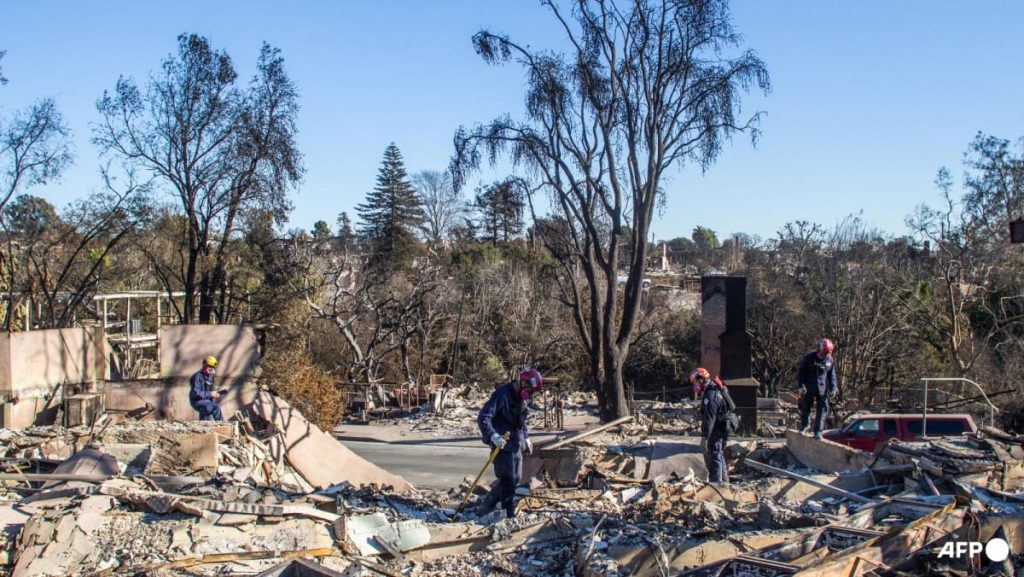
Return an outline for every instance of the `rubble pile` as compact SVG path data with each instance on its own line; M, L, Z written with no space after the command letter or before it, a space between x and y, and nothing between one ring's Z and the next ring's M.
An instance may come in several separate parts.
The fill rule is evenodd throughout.
M650 435L649 425L625 418L538 446L524 464L525 491L511 520L500 510L479 517L472 501L462 509L472 478L449 490L415 489L404 479L362 460L279 398L263 393L238 418L226 423L143 422L71 429L39 428L0 432L0 453L5 457L4 498L0 505L0 571L18 575L323 575L412 577L421 575L647 577L670 575L926 575L1013 574L1017 554L1001 562L939 556L944 543L1005 538L1014 553L1024 552L1024 497L1021 491L1024 439L989 428L980 434L907 443L891 442L872 455L787 430L785 438L735 442L728 447L731 484L707 485L702 453L693 438ZM652 405L650 409L668 413L681 407Z
M902 464L911 466L931 480L940 480L958 485L972 485L999 491L1024 491L1024 438L1010 435L991 428L977 436L950 437L922 442L893 442L886 445L879 454L880 458L894 464Z
M12 460L63 459L70 455L73 450L69 445L69 434L60 434L57 428L46 426L34 426L21 430L0 429L0 456L6 463Z
M650 435L666 434L687 435L700 435L700 421L696 403L691 401L677 402L647 401L635 401L637 422L646 427Z
M468 384L450 388L445 391L442 410L436 410L428 404L398 418L388 418L382 419L386 424L408 430L418 434L436 437L477 436L479 432L477 422L478 413L490 396L491 391L475 384ZM542 413L545 406L551 411L550 422L546 428L555 428L553 414L556 406L560 407L563 417L597 417L596 395L592 392L577 391L562 393L546 390L541 399L537 399L533 408L538 413Z

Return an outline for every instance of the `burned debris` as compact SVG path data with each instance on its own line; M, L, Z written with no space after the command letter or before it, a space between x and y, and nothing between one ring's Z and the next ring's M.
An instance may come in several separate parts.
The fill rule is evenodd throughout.
M699 450L690 437L653 437L633 417L552 438L526 460L524 479L529 481L510 520L500 510L483 517L457 509L473 479L448 489L419 488L357 456L281 399L262 391L243 411L224 423L149 421L64 429L41 427L3 433L4 474L0 557L7 573L19 575L417 575L620 576L1013 574L1016 553L1001 561L978 553L957 558L942 554L947 543L1003 538L1013 553L1024 550L1024 498L1018 494L1024 481L1024 439L991 428L963 437L888 443L874 455L790 431L781 439L750 439L729 445L730 484L708 484Z

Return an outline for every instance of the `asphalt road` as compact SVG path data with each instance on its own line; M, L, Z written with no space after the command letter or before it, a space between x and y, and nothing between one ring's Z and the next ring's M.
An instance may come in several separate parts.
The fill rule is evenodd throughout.
M402 476L415 486L427 488L454 488L467 476L474 478L489 458L489 449L481 443L476 446L457 446L445 444L403 444L344 440L345 446L364 458L392 473ZM480 484L488 484L494 480L493 467L489 467Z

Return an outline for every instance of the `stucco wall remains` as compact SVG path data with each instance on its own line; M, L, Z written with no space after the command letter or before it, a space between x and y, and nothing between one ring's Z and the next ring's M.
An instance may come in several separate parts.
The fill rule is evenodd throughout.
M99 328L66 328L6 333L0 333L0 400L3 404L0 425L9 428L19 428L52 422L61 401L62 385L77 385L94 382L107 376L106 343Z
M241 377L253 374L259 359L257 338L252 327L241 325L164 325L159 332L160 354L160 379L189 377L201 368L203 359L209 355L213 355L218 359L217 372L218 377Z
M0 334L0 391L22 397L42 391L48 391L61 383L74 384L92 382L103 375L104 359L99 353L95 331L81 328L68 328L6 333Z
M187 377L177 378L123 381L105 383L103 387L105 395L105 405L108 412L137 415L146 413L146 404L150 404L155 418L186 421L197 419L198 415L191 407L188 400L189 384ZM256 395L258 388L254 380L247 377L222 377L218 374L215 384L218 389L228 389L228 394L220 400L220 404L225 418L229 418L242 407L252 402Z

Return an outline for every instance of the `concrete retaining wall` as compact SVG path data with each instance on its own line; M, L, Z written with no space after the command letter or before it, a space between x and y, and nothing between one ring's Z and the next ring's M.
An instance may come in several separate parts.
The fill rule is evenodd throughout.
M786 446L790 453L805 466L825 472L836 473L847 471L859 472L871 466L876 460L874 454L858 450L823 439L819 440L802 434L789 428L786 432Z

